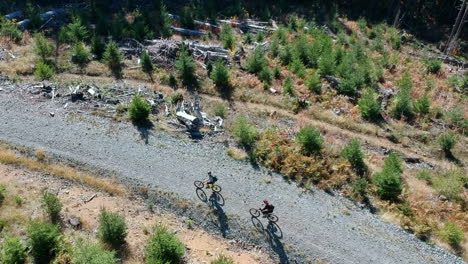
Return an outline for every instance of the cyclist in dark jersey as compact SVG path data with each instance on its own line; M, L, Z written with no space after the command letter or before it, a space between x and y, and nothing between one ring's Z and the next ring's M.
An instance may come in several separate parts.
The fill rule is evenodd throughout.
M265 215L267 215L272 214L274 210L274 206L271 204L270 204L268 200L264 200L264 202L263 200L264 206L265 207L261 208L261 212Z
M206 182L207 186L206 188L212 188L213 184L215 184L218 179L217 177L212 175L211 171L209 171L208 174L208 181Z

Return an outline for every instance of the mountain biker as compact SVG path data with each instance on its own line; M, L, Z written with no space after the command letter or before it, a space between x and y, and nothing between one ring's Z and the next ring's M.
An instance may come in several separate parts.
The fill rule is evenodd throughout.
M264 203L264 207L260 209L263 214L266 215L272 214L274 210L274 206L271 204L270 204L268 200L264 200L263 203Z
M208 174L208 181L206 182L207 186L206 188L212 188L214 184L215 184L218 179L216 176L213 176L211 171L209 171Z

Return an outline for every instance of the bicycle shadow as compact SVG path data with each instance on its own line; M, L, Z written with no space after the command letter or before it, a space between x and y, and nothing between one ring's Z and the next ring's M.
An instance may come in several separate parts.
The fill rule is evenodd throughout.
M267 227L265 228L260 220L256 217L251 217L252 224L254 225L255 229L261 232L266 235L266 239L271 248L278 256L281 264L289 264L290 262L287 254L285 250L282 242L279 240L283 238L283 233L280 227L276 223L269 221Z
M221 194L214 192L210 195L210 197L209 201L212 202L208 205L214 210L214 213L217 218L217 223L214 223L219 229L223 237L226 237L229 229L228 218L224 211L222 207L224 204L224 199ZM222 200L222 203L217 202ZM219 198L221 197L222 199Z

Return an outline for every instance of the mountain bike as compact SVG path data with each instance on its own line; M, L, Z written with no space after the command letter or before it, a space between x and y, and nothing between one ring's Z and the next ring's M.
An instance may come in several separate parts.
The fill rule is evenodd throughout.
M214 192L218 193L221 192L222 188L218 185L214 184L207 184L206 181L202 182L203 181L195 181L194 183L195 187L200 188L198 189L203 189L205 186L206 185Z
M251 208L250 211L249 211L252 216L253 217L257 218L262 214L267 217L267 219L271 222L276 223L279 219L276 215L272 214L266 214L262 213L261 209L259 209Z

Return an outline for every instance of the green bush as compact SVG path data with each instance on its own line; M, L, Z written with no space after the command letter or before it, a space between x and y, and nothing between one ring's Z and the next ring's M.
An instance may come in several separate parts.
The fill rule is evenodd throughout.
M227 113L227 108L225 104L221 103L214 105L214 112L215 116L218 116L224 119L226 117Z
M424 96L417 100L416 101L414 104L414 111L417 113L423 114L424 115L429 113L430 109L430 99L428 95L424 95Z
M435 58L425 58L423 61L424 64L426 68L426 71L433 74L436 74L440 72L442 66L442 62L439 59Z
M152 75L152 74L154 71L154 66L149 55L147 51L143 51L141 55L140 56L140 63L142 67L142 71L149 75L151 80L153 80Z
M27 255L27 250L26 246L22 243L19 237L6 237L3 242L0 253L0 263L5 264L21 264L25 263Z
M359 28L362 33L366 33L367 26L367 22L365 18L364 17L360 17L357 22Z
M215 65L213 70L211 73L211 78L215 84L219 92L225 95L230 94L232 93L231 89L232 87L230 81L229 69L228 68L223 61L219 60L215 62Z
M172 104L173 105L177 105L178 103L183 101L183 99L184 99L182 94L175 92L177 93L175 93L170 96L168 96L168 102Z
M317 72L313 72L315 73L311 74L306 78L305 83L308 89L313 92L317 94L320 94L322 85L319 74Z
M118 260L115 255L115 251L109 251L102 249L100 245L89 242L83 241L84 240L79 240L76 245L73 249L71 254L71 258L74 264L117 264Z
M34 74L36 77L38 79L42 81L45 80L50 80L55 74L55 73L54 69L50 66L42 62L40 62L36 65L35 69Z
M179 79L182 81L182 85L185 87L189 89L194 89L198 87L198 82L195 73L196 69L196 65L192 56L190 56L185 48L183 48L180 53L178 60L176 62L175 67L177 71Z
M87 41L89 37L89 33L86 27L82 23L81 19L78 17L74 17L71 23L67 25L66 30L67 28L67 37L70 41L74 43L79 42L85 42Z
M451 154L452 148L455 146L456 142L456 138L454 134L452 133L448 133L439 137L439 143L441 147L442 150L447 154Z
M246 67L248 72L253 73L260 73L267 65L264 52L262 47L257 47L249 57L247 60Z
M172 28L171 30L172 23L171 19L167 10L167 8L163 1L160 1L159 4L160 7L159 12L157 15L157 17L154 30L155 29L160 37L167 38L171 36L172 34Z
M468 129L468 120L465 119L465 115L463 110L461 106L456 106L454 107L448 111L446 117L449 122L454 126L458 128L464 129Z
M442 238L447 242L454 247L459 247L461 242L464 240L464 234L462 230L457 227L454 223L449 222L444 225L444 227L442 231Z
M279 41L277 39L273 39L270 44L269 48L269 52L270 56L274 58L278 57L280 52Z
M256 35L256 42L260 43L264 41L265 39L264 33L261 31L259 31Z
M100 37L95 35L92 39L91 42L91 51L97 60L101 60L106 49L106 46L104 42Z
M46 39L43 34L36 34L34 37L34 45L33 50L37 57L39 58L40 62L46 63L50 60L49 59L53 54L54 48Z
M271 84L272 78L272 74L269 68L267 67L263 67L263 68L258 75L259 79L265 83L269 85Z
M221 31L221 38L223 46L223 48L227 49L231 49L234 48L235 44L235 40L232 28L231 27L229 24L224 24Z
M251 44L253 41L253 37L251 33L249 32L245 35L244 40L244 42L247 44Z
M31 3L33 2L28 1L26 7L26 17L29 19L30 23L30 28L33 30L35 30L39 28L43 23L43 21L40 15L40 11L39 10L36 6Z
M429 183L431 182L432 176L431 172L428 170L423 170L419 172L417 176L418 179L423 180Z
M24 201L25 200L21 197L17 195L13 198L15 199L15 204L16 202L17 207L21 207L23 205Z
M234 260L231 260L233 259L224 255L220 255L216 260L211 261L211 263L209 264L235 264Z
M414 214L413 210L412 210L410 202L406 201L405 202L401 204L398 206L398 210L405 216L412 217Z
M286 45L281 49L280 50L279 54L281 63L286 66L288 66L292 61L293 54L292 53L292 49L290 45Z
M171 88L176 89L177 89L177 81L173 73L170 73L168 83Z
M375 93L370 89L366 89L363 93L361 97L358 101L358 105L361 113L361 115L364 119L375 122L379 120L381 116L380 111L381 111L381 107L380 103L377 99Z
M180 16L180 22L182 27L188 29L195 29L194 15L192 10L190 7L186 6L182 8Z
M253 145L259 134L255 127L252 125L250 123L246 116L240 115L242 116L237 117L233 124L232 129L232 131L236 140L242 145L248 149L250 149Z
M151 111L151 107L141 96L137 95L135 95L132 100L132 102L129 107L128 109L129 113L129 116L132 121L141 123L147 120Z
M127 226L124 217L116 213L109 212L105 209L102 209L100 213L99 218L98 237L101 242L106 244L116 249L120 248L124 243L125 245L125 241L127 234Z
M374 174L373 178L373 182L376 186L376 193L383 199L388 200L392 200L397 198L401 194L402 190L402 182L400 173L394 170L384 169L383 171Z
M13 41L18 42L22 39L23 35L23 34L18 28L17 24L14 22L10 20L0 17L0 36L9 38Z
M105 53L104 51L103 58L108 67L114 75L115 77L120 78L122 73L122 62L123 58L117 45L114 41L110 41L106 46Z
M310 126L307 126L299 131L296 136L296 139L302 150L305 154L319 153L322 148L323 144L323 139L321 135L320 134L319 130L314 127Z
M58 197L54 194L47 191L43 191L42 193L41 202L41 206L46 212L52 221L54 222L59 219L60 212L62 209L63 205Z
M388 42L389 42L393 49L399 50L401 47L402 42L401 39L400 32L395 28L389 28L387 32L386 38Z
M323 54L318 61L318 68L321 76L332 75L334 75L335 71L335 66L336 68L335 62L335 58L333 54L331 53L325 53L327 54Z
M342 156L348 160L358 175L362 175L365 173L366 169L366 165L364 161L365 155L363 151L362 150L361 145L359 140L355 138L344 148L342 152Z
M77 42L73 45L72 54L72 62L76 64L81 68L83 69L89 63L90 59L90 53L88 49L84 46L84 43L78 42Z
M176 264L180 262L185 252L185 247L177 238L174 234L169 232L165 227L161 226L157 226L153 235L149 239L148 243L146 247L146 264Z
M61 234L58 226L50 223L42 222L38 221L34 221L29 224L27 230L27 234L29 238L29 245L31 249L31 253L33 257L37 260L43 260L39 262L49 263L47 261L52 259L58 251L61 238Z
M6 190L6 186L4 184L0 184L0 205L2 204L5 199Z
M468 177L461 172L453 171L448 172L448 173L434 177L433 177L431 181L434 188L438 193L438 194L442 195L446 197L450 200L454 200L455 201L459 199L462 195L466 186L467 188L467 183Z
M284 79L283 88L283 93L289 96L294 96L293 82L290 76L287 76L285 80Z
M388 156L384 161L384 169L391 170L395 171L399 173L403 173L403 163L402 159L398 157L395 153L391 152Z
M281 79L282 76L281 73L280 69L278 65L276 65L273 71L273 77L278 80Z
M367 190L368 184L367 180L363 178L359 178L359 179L355 181L352 187L352 194L355 199L365 199L367 196Z
M300 78L303 78L305 74L306 67L305 66L299 57L294 57L291 62L289 66L290 70Z
M402 77L397 83L400 89L399 90L394 101L394 105L391 111L392 115L399 120L403 116L409 119L413 118L414 114L413 109L413 101L410 94L412 87L412 81L410 76L408 72L405 72Z

